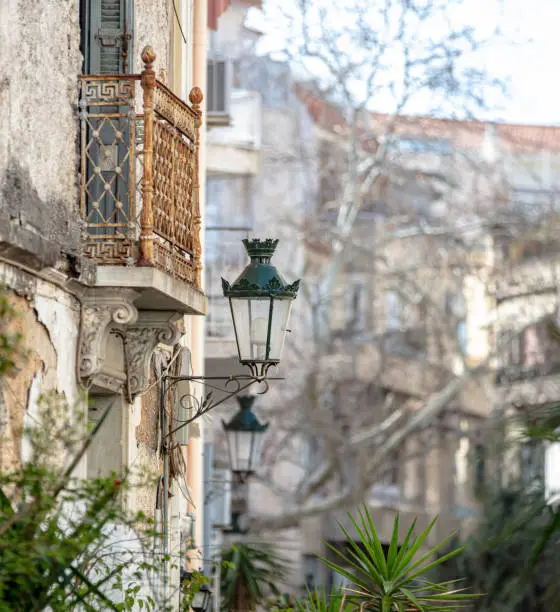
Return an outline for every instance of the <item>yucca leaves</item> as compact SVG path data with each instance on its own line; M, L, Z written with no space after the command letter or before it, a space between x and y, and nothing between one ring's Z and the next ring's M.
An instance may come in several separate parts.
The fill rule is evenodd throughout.
M329 595L323 590L316 590L312 592L308 592L308 597L304 600L300 600L296 602L296 612L350 612L353 608L348 601L348 597L341 588L333 588Z
M387 552L383 548L368 508L360 509L358 520L349 514L349 519L357 535L357 539L353 538L345 528L339 524L347 540L347 549L344 553L331 545L327 545L343 564L322 558L323 563L346 579L352 586L346 587L347 601L362 610L378 610L382 612L438 611L443 612L464 608L476 595L468 593L457 587L456 581L441 583L433 583L424 578L433 569L460 553L464 549L458 548L436 559L436 553L448 546L453 534L426 551L424 547L435 524L436 519L419 535L415 535L416 520L412 523L403 541L399 546L399 516L395 518L392 535Z
M285 560L275 552L273 548L265 544L254 545L243 543L236 543L222 553L222 560L226 562L225 568L222 572L222 581L223 609L229 611L246 610L253 610L259 603L263 602L270 592L279 596L278 586L285 578L288 571L288 566Z

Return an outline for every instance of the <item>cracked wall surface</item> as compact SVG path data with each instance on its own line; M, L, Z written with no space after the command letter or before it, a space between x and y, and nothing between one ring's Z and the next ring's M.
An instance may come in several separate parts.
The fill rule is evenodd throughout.
M79 321L79 304L75 298L57 286L5 264L0 264L0 286L4 287L3 291L15 313L11 321L3 321L4 326L9 326L10 333L20 335L21 339L15 361L15 368L0 380L0 403L3 407L4 421L0 436L0 469L19 466L22 455L22 430L25 425L32 424L38 397L42 394L54 390L64 395L71 406L77 403L80 395L75 376Z

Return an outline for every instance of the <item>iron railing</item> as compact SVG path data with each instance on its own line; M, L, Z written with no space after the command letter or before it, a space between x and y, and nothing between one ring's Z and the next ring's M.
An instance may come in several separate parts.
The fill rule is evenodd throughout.
M156 78L152 68L156 53L147 46L142 53L144 69L141 75L81 75L80 80L80 156L81 212L86 225L85 254L102 265L126 265L155 266L201 289L201 263L198 160L198 150L202 95L200 89L194 87L189 97L192 106L187 105Z

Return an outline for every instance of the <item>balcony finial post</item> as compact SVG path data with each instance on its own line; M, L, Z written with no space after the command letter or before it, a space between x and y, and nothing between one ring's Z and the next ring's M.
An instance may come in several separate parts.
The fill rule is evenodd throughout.
M144 64L144 69L141 75L141 86L143 90L144 127L143 146L143 167L142 190L142 209L140 222L141 226L138 266L154 266L154 249L153 184L153 126L154 92L156 84L156 75L153 69L153 64L156 58L156 54L151 46L147 46L142 51L141 58Z
M195 280L198 287L202 287L202 251L200 239L201 223L201 219L199 197L200 188L199 165L200 133L200 128L202 124L202 112L200 108L203 100L203 95L202 90L198 87L193 87L190 92L189 99L193 109L197 116L195 127L196 127L196 143L195 166L194 171L195 175L194 192L194 250L194 266Z

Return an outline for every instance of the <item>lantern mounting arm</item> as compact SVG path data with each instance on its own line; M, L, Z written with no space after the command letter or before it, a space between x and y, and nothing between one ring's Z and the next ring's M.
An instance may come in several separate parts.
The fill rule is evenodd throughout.
M228 400L242 393L250 387L256 384L264 386L257 394L261 395L267 393L269 389L268 380L285 380L280 377L267 377L264 368L259 373L252 369L252 374L245 374L226 376L178 376L164 375L161 380L161 406L166 406L167 395L177 384L184 382L200 384L208 390L201 398L191 391L182 394L178 399L178 403L193 413L188 419L182 420L174 419L178 424L162 436L164 440ZM216 390L222 395L218 398L213 397Z

